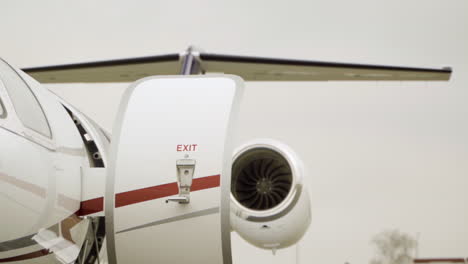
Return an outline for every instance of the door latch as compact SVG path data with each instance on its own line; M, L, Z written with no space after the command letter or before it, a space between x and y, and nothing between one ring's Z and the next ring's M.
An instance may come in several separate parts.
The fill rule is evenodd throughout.
M178 202L181 204L186 204L190 202L190 190L192 183L195 167L196 161L193 159L180 159L176 161L177 173L177 177L179 193L177 196L169 197L166 201L166 203L170 202Z

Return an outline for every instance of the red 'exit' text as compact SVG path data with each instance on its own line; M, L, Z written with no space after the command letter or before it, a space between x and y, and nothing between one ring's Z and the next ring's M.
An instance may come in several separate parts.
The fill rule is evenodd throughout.
M178 145L177 146L177 152L186 151L197 151L197 146L199 145L195 144L187 144L189 145L184 144L180 144Z

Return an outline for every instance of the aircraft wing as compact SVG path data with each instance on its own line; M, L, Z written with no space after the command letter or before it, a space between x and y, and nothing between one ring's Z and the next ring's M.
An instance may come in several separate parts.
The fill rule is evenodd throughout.
M201 53L200 57L203 69L208 72L222 72L237 75L248 81L355 81L378 80L399 80L417 81L432 80L449 80L451 73L451 68L433 69L375 65L357 64L314 61L283 59L223 55Z
M368 81L445 81L450 79L452 70L448 68L424 68L358 64L288 59L238 56L204 53L195 53L194 60L200 73L208 73L213 72L237 75L248 81ZM180 74L184 54L170 54L166 55L83 63L29 68L22 69L41 83L112 82L132 82L144 77L156 75L175 75Z
M164 55L146 57L134 58L82 63L58 65L39 67L21 69L41 83L94 83L117 82L132 82L148 76L159 75L172 75L180 73L180 54L168 54Z

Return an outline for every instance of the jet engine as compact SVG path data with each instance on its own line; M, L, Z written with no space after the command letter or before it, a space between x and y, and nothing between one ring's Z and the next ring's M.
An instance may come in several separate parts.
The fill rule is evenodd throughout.
M262 139L253 141L242 146L234 152L231 180L231 212L230 219L232 229L238 233L241 237L253 245L260 248L274 250L290 246L298 242L307 230L310 224L311 218L310 202L307 191L303 183L304 167L297 155L287 146L275 140Z

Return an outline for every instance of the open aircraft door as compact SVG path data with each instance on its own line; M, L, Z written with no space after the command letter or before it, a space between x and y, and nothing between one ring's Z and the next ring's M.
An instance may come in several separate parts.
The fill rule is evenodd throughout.
M109 171L107 176L105 202L106 234L109 263L169 263L174 264L185 263L231 263L230 228L229 215L232 150L231 140L244 82L237 76L223 75L209 76L176 76L148 77L134 83L123 96L114 127L111 146Z

